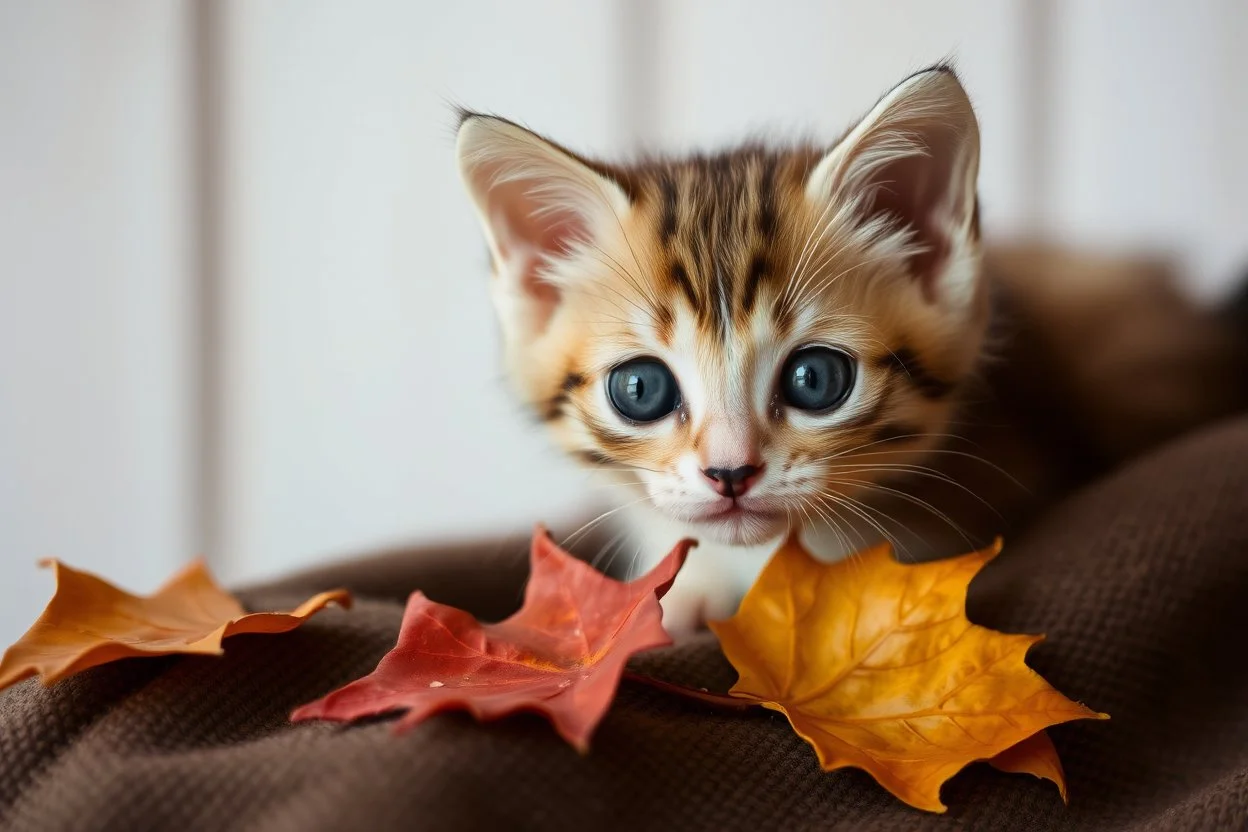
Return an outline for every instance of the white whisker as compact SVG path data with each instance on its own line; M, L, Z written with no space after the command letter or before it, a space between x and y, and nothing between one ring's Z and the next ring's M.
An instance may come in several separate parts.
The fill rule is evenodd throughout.
M926 510L936 516L948 525L965 540L969 547L974 545L962 527L953 520L944 512L936 508L929 502L901 490L866 481L856 480L837 479L828 481L832 484L852 485L889 494Z
M566 537L560 545L563 549L567 549L575 544L575 541L604 520L623 510L648 500L649 496L644 496L604 512L585 524L574 532Z

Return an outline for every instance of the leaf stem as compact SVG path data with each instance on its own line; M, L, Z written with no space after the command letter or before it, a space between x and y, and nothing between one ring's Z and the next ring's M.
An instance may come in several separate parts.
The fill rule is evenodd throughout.
M652 687L662 691L698 701L718 708L741 711L755 707L760 703L750 700L689 687L665 681L630 671L625 671L624 678L631 681Z

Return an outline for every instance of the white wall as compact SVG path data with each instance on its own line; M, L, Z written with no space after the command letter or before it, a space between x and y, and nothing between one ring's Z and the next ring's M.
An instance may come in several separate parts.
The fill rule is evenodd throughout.
M584 477L548 450L537 426L513 403L501 374L487 290L488 266L483 239L459 182L453 157L454 102L524 118L577 146L612 149L619 127L615 114L618 61L611 4L486 2L427 6L397 2L361 4L239 1L227 6L225 227L222 568L235 578L292 568L314 558L410 538L525 528L539 518L555 520L577 506Z
M0 0L0 642L11 640L41 606L50 584L30 564L54 554L145 590L206 545L215 570L232 582L403 539L457 536L556 520L595 498L506 395L486 293L486 251L454 172L451 101L516 117L579 149L611 155L641 146L672 149L734 140L751 130L833 137L904 74L949 55L957 60L980 111L984 144L982 182L987 230L998 236L1040 231L1085 244L1146 245L1175 251L1190 268L1193 292L1215 296L1248 258L1248 86L1248 5L1239 0L948 0L751 3L744 0L636 0L416 3L399 0L208 0L201 6L162 0ZM221 24L195 64L192 9ZM192 124L216 113L207 157L197 157ZM191 80L196 68L212 70L209 102ZM214 267L200 273L195 256L201 245ZM214 187L206 204L198 169Z
M188 137L185 5L176 2L41 3L0 1L0 645L13 640L35 618L52 590L48 574L35 569L36 559L53 556L103 572L135 588L150 589L195 550L192 533L191 294L188 239Z
M1237 269L1242 273L1248 263L1248 138L1248 4L1242 0L1190 0L1141 4L1136 0L1058 0L1054 14L1051 185L1045 220L1048 231L1079 244L1122 247L1145 246L1171 251L1185 267L1193 293L1208 298L1220 295Z

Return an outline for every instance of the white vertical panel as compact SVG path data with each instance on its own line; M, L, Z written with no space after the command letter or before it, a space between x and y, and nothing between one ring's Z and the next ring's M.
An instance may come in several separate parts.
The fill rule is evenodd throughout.
M0 1L0 335L0 643L9 643L32 621L51 591L51 581L33 565L38 557L57 556L137 588L148 589L193 554L190 414L191 386L186 133L188 124L186 9L182 3L128 2L35 3Z
M1083 244L1148 247L1178 255L1190 271L1193 289L1202 294L1216 294L1248 258L1248 211L1243 198L1248 171L1243 115L1248 108L1244 46L1248 6L1239 0L1197 0L1141 4L1132 0L1058 0L1054 46L1054 162L1050 229L1063 238Z
M513 116L578 148L607 151L618 145L615 7L612 3L506 2L419 4L395 0L355 3L241 1L227 4L225 109L227 114L223 310L223 530L231 577L270 572L401 538L467 534L557 519L584 499L583 476L568 467L505 390L488 293L485 244L455 173L452 102Z
M922 0L882 3L871 0L757 3L750 0L675 0L657 5L664 15L654 59L660 62L657 95L661 113L653 142L664 148L706 146L742 140L752 133L773 136L812 136L830 143L874 104L878 97L913 71L953 57L975 102L983 135L981 190L989 230L1017 231L1028 210L1021 192L1024 113L1021 0L960 0L937 3Z
M1211 36L1218 54L1213 82L1218 85L1220 102L1211 128L1214 134L1214 152L1217 159L1213 176L1214 200L1208 254L1198 273L1198 290L1213 295L1221 295L1248 278L1248 48L1248 3L1243 0L1221 0L1216 17L1216 30Z

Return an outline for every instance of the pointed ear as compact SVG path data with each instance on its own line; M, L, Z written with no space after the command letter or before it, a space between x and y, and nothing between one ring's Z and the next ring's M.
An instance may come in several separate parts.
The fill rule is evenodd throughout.
M559 276L550 268L555 260L571 255L605 229L614 228L629 209L630 200L618 183L566 150L502 118L465 113L457 134L457 154L461 175L473 199L487 239L499 283L495 295L504 327L511 333L528 339L542 332L560 300Z
M913 75L895 88L812 170L806 185L807 197L822 204L831 199L840 204L852 204L863 225L874 230L897 229L909 234L909 264L929 300L943 296L969 297L979 269L967 258L975 254L978 238L976 182L979 156L979 133L976 118L967 94L951 68L939 67Z

